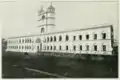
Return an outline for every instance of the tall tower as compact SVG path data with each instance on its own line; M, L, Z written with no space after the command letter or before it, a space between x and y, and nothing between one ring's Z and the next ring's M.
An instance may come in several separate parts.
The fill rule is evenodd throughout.
M48 7L46 11L44 11L42 5L40 10L39 13L39 20L38 21L39 23L38 27L40 28L40 34L49 33L52 31L53 31L53 30L55 26L55 9L52 5L52 2L49 7Z

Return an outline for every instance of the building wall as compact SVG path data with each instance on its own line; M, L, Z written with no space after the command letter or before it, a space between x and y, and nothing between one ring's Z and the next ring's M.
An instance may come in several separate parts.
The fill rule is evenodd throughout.
M112 49L111 44L111 40L110 27L106 27L108 28L91 29L87 30L73 31L62 33L55 34L49 35L46 37L51 37L52 35L52 37L56 36L57 37L57 41L49 42L44 43L45 46L54 46L52 47L56 46L56 50L46 50L48 51L61 52L76 53L87 54L85 53L92 54L103 54L105 52L105 54L113 54L111 53ZM102 33L106 33L106 39L102 39ZM66 42L65 38L67 34L69 36L69 40L67 41ZM107 51L103 51L102 46L104 45L106 46L106 50ZM97 47L97 51L94 51L94 45L97 45L98 49ZM58 41L58 39L61 34L62 38L62 41ZM97 34L97 40L94 40L94 34ZM86 40L86 35L89 34L89 40ZM82 35L82 40L79 39L79 35ZM89 45L89 50L86 50L86 46ZM73 40L73 36L76 36L76 40ZM79 49L80 45L82 45L82 50ZM63 47L62 48L62 50L59 50L59 46ZM76 46L76 50L74 50L73 46ZM66 46L68 46L68 50L66 50ZM46 51L45 49L44 51Z
M57 52L70 53L70 54L72 53L77 54L75 53L82 54L95 54L110 55L112 54L111 39L111 27L109 26L110 27L93 28L89 29L85 29L70 31L59 32L53 33L45 34L34 36L29 36L21 37L11 38L7 40L8 44L7 47L7 51L26 52L33 53L34 53L38 52L36 51L49 52ZM8 48L11 46L17 46L22 48L20 48ZM104 32L106 36L104 40L102 36L102 35ZM51 39L52 36L53 40L51 41L47 41L47 38ZM103 51L103 45L107 46L106 47L105 51ZM97 34L97 39L94 39L94 34ZM63 40L59 41L59 37L61 34L62 39ZM66 40L66 36L67 34L69 38L67 42ZM89 35L89 39L87 41L86 36L87 35ZM83 36L82 37L82 40L80 40L79 35ZM95 44L97 46L97 50L94 49ZM27 42L25 42L25 38L26 39L30 40ZM54 36L56 37L56 41L52 41L54 40ZM24 42L21 42L20 44L20 40L24 40ZM82 50L80 50L80 45L82 46ZM13 43L9 43L9 41L13 41ZM66 46L68 46L68 50L66 50ZM87 50L87 46L89 46L89 50ZM76 39L74 41L74 37L75 35ZM74 46L76 46L76 49L74 49ZM61 49L60 51L60 47L61 45ZM27 48L26 49L25 47L29 47ZM24 47L24 48L23 49L22 46ZM49 49L47 48L48 46L49 48ZM56 47L56 49L53 48ZM52 50L51 48L52 45Z

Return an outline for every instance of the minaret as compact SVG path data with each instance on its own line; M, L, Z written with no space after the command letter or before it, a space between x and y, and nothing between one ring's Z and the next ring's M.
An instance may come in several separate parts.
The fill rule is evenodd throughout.
M50 5L47 9L47 32L50 32L54 30L55 26L55 9L52 5L52 1Z
M38 27L40 28L40 34L49 33L52 31L53 31L53 30L55 26L55 9L52 5L52 2L49 7L48 7L46 11L45 12L42 5L38 15L39 17L38 23L39 23Z
M42 5L41 8L38 13L39 18L38 21L39 25L38 26L40 29L40 34L44 34L42 33L46 32L45 27L46 22L45 15L46 17L46 12L44 10Z

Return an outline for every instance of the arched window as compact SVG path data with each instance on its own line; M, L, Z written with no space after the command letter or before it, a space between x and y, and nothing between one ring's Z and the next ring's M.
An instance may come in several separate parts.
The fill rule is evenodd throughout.
M21 43L21 39L19 39L19 43Z
M106 51L106 45L102 45L103 51Z
M52 36L51 36L50 40L52 43L53 39Z
M66 46L66 50L68 50L68 46Z
M30 38L30 44L32 42Z
M76 50L76 46L74 44L73 49Z
M97 34L94 34L94 38L96 41L97 37Z
M54 41L56 41L56 36L54 36Z
M52 47L51 45L51 49L52 51Z
M22 43L24 43L24 39L23 38Z
M79 39L82 40L82 35L79 35Z
M63 40L62 39L62 36L59 36L59 41Z
M66 41L68 41L69 40L69 36L67 34L66 36Z
M94 45L94 51L97 51L97 45Z
M73 40L76 40L76 36L73 36Z
M61 50L61 46L59 46L59 50Z
M45 32L44 31L44 28L41 28L41 33Z
M37 49L39 49L39 46L37 46Z
M89 45L86 45L86 50L89 51Z
M49 42L49 37L47 37L47 42Z
M86 40L89 40L89 34L86 35Z
M82 50L82 45L80 45L80 50Z
M105 39L106 39L106 33L102 33L102 38Z
M29 44L30 40L28 37L28 42Z
M42 19L45 19L45 15L44 16L43 14Z

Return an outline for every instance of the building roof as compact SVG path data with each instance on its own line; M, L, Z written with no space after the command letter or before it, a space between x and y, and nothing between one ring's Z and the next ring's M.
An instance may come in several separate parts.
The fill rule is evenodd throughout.
M50 5L47 9L47 12L53 12L54 14L55 11L55 9L52 5L52 1Z
M50 9L56 9L51 5L47 8Z
M103 28L112 27L112 25L104 25L96 27L86 28L79 29L71 30L64 31L54 32L42 34L38 34L32 35L23 36L11 37L7 39L10 39L17 38L28 37L37 36L46 35L53 34L64 33L69 32L80 31L92 29L98 29Z

